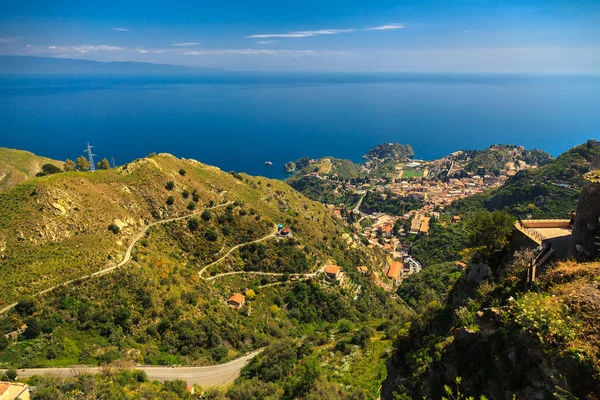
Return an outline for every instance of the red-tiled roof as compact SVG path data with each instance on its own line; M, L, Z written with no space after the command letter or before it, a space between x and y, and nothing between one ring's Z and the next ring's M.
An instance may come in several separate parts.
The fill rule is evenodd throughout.
M330 274L336 275L340 272L340 268L339 266L331 265L327 265L325 269L325 273Z
M228 303L229 301L233 301L239 304L241 304L244 302L245 298L245 296L239 293L235 293L228 299Z
M400 273L402 269L402 263L398 262L392 262L388 271L387 276L390 278L397 280L399 277Z

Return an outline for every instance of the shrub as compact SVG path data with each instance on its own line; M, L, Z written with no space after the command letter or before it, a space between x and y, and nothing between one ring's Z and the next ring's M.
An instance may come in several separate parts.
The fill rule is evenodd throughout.
M173 190L174 186L175 186L174 181L168 181L165 187L168 190Z
M63 171L58 167L53 164L49 163L42 165L42 173L45 175L49 175L61 172Z
M121 231L120 230L119 226L113 223L112 223L108 226L108 230L109 230L115 234L117 234Z
M186 174L186 170L182 168L179 170L179 174L182 176L185 176Z
M214 230L212 229L208 231L205 236L206 239L212 242L216 241L218 238L218 233Z
M17 304L15 307L15 311L22 316L32 315L39 307L38 300L31 296L27 296L19 299Z
M206 210L202 212L201 217L203 220L207 222L211 220L212 214L210 211Z
M190 194L188 190L184 190L182 193L182 197L185 199L187 199L188 198Z
M174 200L175 200L173 196L169 196L166 201L166 204L169 205L169 206L174 204Z
M196 209L196 202L192 201L191 200L188 204L187 209L192 211Z
M192 218L188 220L188 228L191 230L189 231L194 231L198 228L200 223L198 219L194 218Z

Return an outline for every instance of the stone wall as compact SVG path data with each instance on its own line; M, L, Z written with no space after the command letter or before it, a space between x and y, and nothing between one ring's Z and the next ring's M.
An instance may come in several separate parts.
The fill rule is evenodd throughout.
M569 255L579 260L594 260L600 257L600 245L595 243L600 243L600 183L595 183L588 180L583 188L578 204L574 227L569 247Z

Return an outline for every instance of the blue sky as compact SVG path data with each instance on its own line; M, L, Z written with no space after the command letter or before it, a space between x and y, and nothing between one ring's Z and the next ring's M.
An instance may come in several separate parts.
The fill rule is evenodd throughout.
M381 1L331 0L290 2L278 0L194 1L185 2L110 0L20 1L8 0L0 3L0 54L30 55L89 59L101 61L139 61L242 70L295 71L374 71L600 73L600 1L465 1Z

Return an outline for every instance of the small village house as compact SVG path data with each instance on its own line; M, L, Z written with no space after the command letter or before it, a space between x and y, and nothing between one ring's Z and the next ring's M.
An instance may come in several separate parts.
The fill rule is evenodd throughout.
M356 268L359 273L364 274L366 275L368 272L368 268L365 266L357 266Z
M332 280L336 280L339 278L340 272L340 267L335 265L327 265L325 269L325 275L327 279Z
M402 272L402 263L398 262L399 261L395 261L393 262L392 262L389 268L387 273L387 277L391 279L395 282L399 281L401 270Z
M239 293L234 293L227 301L227 303L230 307L234 309L238 309L242 308L245 303L245 296Z

